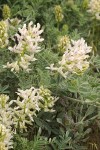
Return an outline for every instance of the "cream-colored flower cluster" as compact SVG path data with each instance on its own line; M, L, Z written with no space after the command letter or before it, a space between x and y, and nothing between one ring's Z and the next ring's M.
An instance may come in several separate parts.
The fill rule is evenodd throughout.
M13 143L12 141L13 135L16 131L16 128L18 128L23 131L23 129L27 130L27 124L29 124L31 125L34 120L34 116L37 116L37 114L40 110L49 111L54 111L53 108L54 105L58 98L52 96L50 90L46 89L43 86L39 88L30 87L32 88L24 90L18 89L17 96L19 97L15 100L13 100L9 101L9 97L7 95L1 94L0 97L0 150L7 150L13 147ZM14 127L14 132L12 128L12 127Z
M62 9L60 5L56 5L54 9L55 11L55 17L57 22L61 22L64 16L63 17Z
M14 107L15 112L14 110L15 114L14 122L16 129L18 125L21 129L25 129L26 128L26 124L31 124L31 122L35 120L33 120L33 115L37 116L36 115L36 111L37 113L40 109L38 103L39 103L39 99L41 99L41 98L38 92L38 89L35 89L33 86L32 88L24 90L20 90L20 88L17 93L18 95L18 96L17 100L14 101L16 105L15 109Z
M39 52L40 50L40 48L39 43L43 41L43 37L42 39L40 36L43 31L44 30L40 30L40 25L38 22L36 27L36 25L32 26L33 24L33 22L30 22L27 27L25 23L23 27L18 29L19 33L16 33L15 36L17 40L18 44L15 44L14 47L9 47L8 49L12 52L17 53L18 56L16 61L11 63L8 62L7 65L4 66L4 68L11 68L11 71L19 72L20 69L22 69L28 72L30 71L29 66L31 62L36 60L34 56L34 54ZM14 40L16 43L15 39Z
M7 22L5 21L0 21L0 48L3 48L7 46L8 44L8 39L7 26Z
M81 74L89 67L89 63L87 59L88 59L89 55L87 54L91 52L91 47L87 46L87 44L83 38L80 39L76 41L72 40L71 41L71 42L69 46L67 47L65 52L62 57L61 61L58 62L59 67L58 65L58 67L54 67L54 64L51 64L49 68L48 66L47 69L49 69L53 71L58 71L65 79L69 73Z
M88 12L89 12L93 15L94 15L97 20L100 20L100 0L90 0L89 5L88 4L89 9Z
M11 126L13 123L12 118L13 120L13 112L10 106L11 106L11 102L9 102L9 97L6 95L2 94L1 96L0 94L0 148L1 148L0 150L7 150L11 148L12 148L13 143L12 142L12 133L13 135L12 131Z
M19 89L17 93L18 95L18 96L17 100L14 100L14 102L16 105L16 107L14 107L14 114L15 112L14 122L16 129L19 125L20 129L27 129L26 126L27 124L31 124L34 120L34 116L36 116L38 111L39 112L42 108L45 111L52 111L52 106L53 108L55 101L58 99L56 98L52 96L51 97L51 92L49 90L42 87L35 89L37 88L31 87L30 89L22 90Z

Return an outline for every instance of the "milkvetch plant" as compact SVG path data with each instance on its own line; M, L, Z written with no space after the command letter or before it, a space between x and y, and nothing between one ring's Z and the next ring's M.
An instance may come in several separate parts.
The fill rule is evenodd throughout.
M9 97L6 95L0 95L0 141L1 146L5 148L4 150L8 149L13 147L13 145L12 141L13 135L16 131L17 127L18 128L23 131L24 128L27 132L27 125L30 124L31 126L33 121L34 123L34 116L37 116L37 114L40 110L49 111L54 111L53 108L54 105L58 98L51 96L51 94L50 90L46 89L43 87L37 88L31 87L30 89L22 90L20 89L19 88L17 93L18 97L16 100L11 100L9 103ZM13 127L14 125L15 129L13 130L12 126ZM13 103L14 107L10 105L12 105Z
M6 2L5 0L1 0L0 3L0 95L0 150L40 150L44 149L49 150L62 150L60 149L81 150L86 149L91 150L92 147L88 146L88 143L95 143L98 150L99 150L100 106L100 84L99 74L100 69L99 45L100 47L99 39L100 37L99 32L100 28L99 15L99 0L56 0L37 0L33 2L32 0L16 1L9 0Z

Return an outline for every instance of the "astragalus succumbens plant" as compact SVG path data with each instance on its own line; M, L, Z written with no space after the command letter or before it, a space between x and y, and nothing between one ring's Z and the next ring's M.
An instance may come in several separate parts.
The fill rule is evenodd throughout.
M43 142L42 147L41 144L39 150L46 149L46 142L49 149L61 150L62 149L70 149L77 150L83 148L84 137L87 138L87 133L89 136L89 129L86 133L86 129L91 128L89 118L94 117L91 113L96 114L96 110L91 111L94 108L88 108L90 104L93 105L95 101L99 101L99 95L98 93L99 87L96 86L99 82L93 72L93 78L90 80L92 64L89 56L92 56L91 49L94 49L91 39L92 37L92 29L91 22L94 21L99 22L93 13L95 20L92 19L87 11L90 7L85 7L82 12L82 2L75 0L62 1L56 0L44 1L42 0L34 2L30 0L21 1L19 0L16 2L12 1L11 6L14 13L10 13L8 6L3 6L3 22L8 23L5 30L4 30L2 25L3 33L0 38L4 41L0 43L2 47L0 51L0 78L0 92L9 94L9 98L6 105L8 105L7 110L1 109L0 132L0 140L1 138L0 149L5 150L9 149L19 150L32 149L36 150L37 145L43 141L38 142L38 130L41 137L43 136L48 140ZM41 35L43 31L41 28L40 24L43 26L45 32L43 34L44 37L43 48L42 43L43 39ZM34 25L30 20L41 23L39 24ZM47 66L48 68L55 72L52 73L46 69ZM93 38L97 41L96 31ZM87 5L91 1L84 0ZM95 61L93 64L93 69L95 69ZM4 89L5 85L8 86L7 90ZM84 37L88 43L88 45L82 37ZM6 99L7 95L3 95ZM19 139L15 138L19 135ZM89 20L88 16L90 17L91 21ZM19 17L15 19L12 17ZM20 20L21 18L21 24L19 24ZM89 47L90 44L93 48ZM90 68L88 67L91 62ZM12 15L10 20L10 14ZM87 28L84 28L86 24ZM85 115L89 113L89 116ZM7 19L7 22L4 20Z
M23 132L23 130L26 130L27 132L27 124L32 125L32 122L34 122L34 116L36 117L39 111L43 110L46 111L54 111L53 108L54 105L58 98L52 96L50 90L43 88L45 87L36 88L32 87L29 89L24 90L18 89L17 96L18 94L18 96L16 100L13 100L9 101L9 97L6 95L0 95L0 147L1 145L0 150L7 150L13 147L13 141L12 143L13 134L17 133L16 132L17 127L18 128Z
M60 73L64 78L68 78L66 77L71 73L73 73L74 75L74 73L79 75L84 73L85 71L89 66L89 60L88 62L89 55L88 55L91 51L92 48L89 46L87 46L87 44L83 38L80 39L76 41L72 40L71 39L71 43L67 46L66 45L66 50L63 55L61 61L58 62L58 66L56 68L53 63L52 65L51 63L50 67L46 67L46 68L51 70L52 71L56 71Z
M24 70L28 72L30 71L29 64L30 66L31 62L36 60L35 56L34 55L40 51L40 48L39 43L43 41L43 37L42 39L40 36L43 31L44 30L40 30L40 25L38 22L36 27L36 25L32 26L33 24L32 20L28 25L28 27L25 23L23 26L23 27L18 29L18 33L15 34L15 38L13 38L14 42L16 43L15 40L16 37L18 44L16 44L15 45L12 47L7 48L11 51L11 52L16 53L17 56L15 61L11 63L7 62L7 65L4 65L4 68L10 68L11 70L12 71L19 72L21 68L23 70Z

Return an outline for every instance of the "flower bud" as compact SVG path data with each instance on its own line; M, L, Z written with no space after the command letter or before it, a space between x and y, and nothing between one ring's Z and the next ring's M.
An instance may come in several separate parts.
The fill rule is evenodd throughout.
M2 14L4 20L8 19L9 17L10 19L11 13L9 6L5 4L3 7Z
M62 36L59 40L58 47L58 49L60 53L64 53L66 50L66 49L70 43L69 37L65 35L66 36Z
M55 17L57 22L61 22L63 18L64 17L62 13L62 9L60 5L56 5L54 9L55 11Z

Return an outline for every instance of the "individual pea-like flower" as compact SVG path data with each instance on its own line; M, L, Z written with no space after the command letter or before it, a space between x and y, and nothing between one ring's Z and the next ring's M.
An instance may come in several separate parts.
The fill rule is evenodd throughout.
M65 35L66 36L62 36L59 40L58 47L59 52L61 53L65 52L67 47L69 46L70 42L70 41L69 37Z
M0 47L3 48L7 46L8 44L8 35L7 30L8 26L7 28L7 22L5 21L0 21Z
M87 44L83 38L80 39L76 41L72 40L71 41L70 45L66 48L66 50L62 57L61 61L58 62L58 67L54 67L54 64L51 64L49 68L48 66L47 69L49 69L53 71L57 71L65 78L67 77L69 73L74 73L79 75L84 73L87 68L89 67L89 63L87 59L88 59L89 55L87 54L91 52L91 47L89 46L87 46Z
M14 110L15 115L14 120L14 122L15 128L19 127L20 129L24 129L28 130L27 129L26 125L29 124L31 125L34 120L34 116L37 116L37 114L42 108L45 111L51 111L53 106L54 106L54 104L57 99L52 96L51 97L51 92L47 89L42 88L44 87L38 88L30 87L32 88L24 90L18 89L17 96L18 94L18 96L17 100L14 100L15 105Z
M6 5L3 5L2 14L4 20L8 19L8 17L9 19L11 15L11 11L8 5L4 4Z
M97 20L100 20L100 0L90 0L89 4L88 5L89 9L88 12L92 14Z
M9 47L8 49L12 52L16 53L17 57L16 61L15 61L11 63L7 62L7 64L2 67L6 68L10 68L11 70L12 71L19 72L21 68L23 70L24 70L28 72L32 69L29 68L29 66L31 63L31 62L36 60L35 56L34 55L40 51L40 49L39 42L40 44L43 40L44 39L40 37L40 36L43 31L44 30L40 30L40 25L38 22L36 27L36 25L32 26L33 24L33 22L30 22L27 27L25 23L23 26L23 27L18 29L19 33L16 33L15 36L16 40L17 38L18 44L15 44L14 47ZM15 42L15 39L14 40Z
M6 149L4 150L9 150L7 149L12 148L13 143L12 142L12 136L13 138L12 133L13 135L12 131L12 127L11 127L13 124L13 119L12 121L13 117L13 112L11 107L12 101L9 102L9 97L7 95L1 94L0 97L0 142L2 142L2 147Z
M64 16L63 17L62 9L60 5L56 5L54 9L55 11L55 17L57 22L61 22Z

